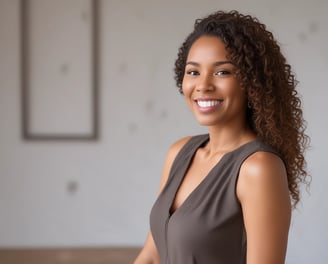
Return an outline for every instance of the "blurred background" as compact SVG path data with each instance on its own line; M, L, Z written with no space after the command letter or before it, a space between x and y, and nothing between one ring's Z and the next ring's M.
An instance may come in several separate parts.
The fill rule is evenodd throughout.
M311 147L307 153L308 167L313 178L310 191L302 191L302 202L294 209L286 264L326 263L327 256L328 231L326 227L328 219L327 191L328 179L325 165L328 146L326 134L328 127L328 91L325 79L328 68L328 30L328 2L324 0L307 1L303 0L220 0L137 0L98 0L98 41L97 52L99 56L97 71L99 98L97 105L99 135L96 140L29 140L22 137L22 61L21 42L23 34L21 26L21 0L0 0L0 249L0 261L6 249L88 248L140 248L144 242L149 225L148 220L150 209L156 197L164 158L169 145L182 136L205 133L205 129L199 126L188 111L183 98L178 92L173 79L173 67L178 48L193 26L194 20L219 9L228 10L234 9L258 17L274 34L300 82L298 88L303 102L304 116L308 123L307 133L311 138ZM90 8L92 0L26 0L30 7L28 11L30 22L29 52L30 96L31 128L40 131L62 129L75 133L74 129L87 133L91 123L90 100L92 88L92 61L90 55L90 32L75 21L81 18L89 29L91 18ZM73 44L62 34L58 34L59 39L49 40L47 18L60 33L71 30L65 23L77 28ZM42 62L50 63L59 74L56 78L51 77L51 69L42 72ZM70 57L68 50L55 43L66 43L69 48L76 47L77 53ZM54 113L63 122L51 127ZM78 15L68 16L57 13L60 9ZM76 109L75 117L69 110Z

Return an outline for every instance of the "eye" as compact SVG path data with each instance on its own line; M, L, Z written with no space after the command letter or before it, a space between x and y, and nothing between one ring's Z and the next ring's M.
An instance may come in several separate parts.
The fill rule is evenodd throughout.
M199 72L195 70L187 70L186 73L188 75L190 75L194 76L199 75Z
M231 73L230 71L226 70L220 70L216 72L215 75L223 76L228 75L232 74Z

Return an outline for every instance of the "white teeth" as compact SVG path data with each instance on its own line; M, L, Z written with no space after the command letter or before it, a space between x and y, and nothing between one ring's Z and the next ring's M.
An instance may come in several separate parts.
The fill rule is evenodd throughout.
M218 100L209 100L205 101L197 100L197 102L198 106L203 107L212 107L219 104L221 102Z

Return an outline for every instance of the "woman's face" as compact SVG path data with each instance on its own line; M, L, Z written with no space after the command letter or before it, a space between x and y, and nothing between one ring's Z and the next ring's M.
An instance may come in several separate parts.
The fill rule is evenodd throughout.
M219 38L211 36L202 36L194 42L190 49L189 53L187 57L185 71L182 83L182 90L186 100L191 110L200 124L207 126L219 126L233 124L239 125L246 123L246 97L244 92L241 88L238 80L235 74L236 67L227 58L227 52L223 43Z

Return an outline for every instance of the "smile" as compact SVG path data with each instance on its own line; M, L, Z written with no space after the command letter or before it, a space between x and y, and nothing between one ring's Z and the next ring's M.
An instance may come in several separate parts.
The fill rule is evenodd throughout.
M196 102L199 107L206 108L213 107L218 105L222 103L224 101L222 100L196 100Z

